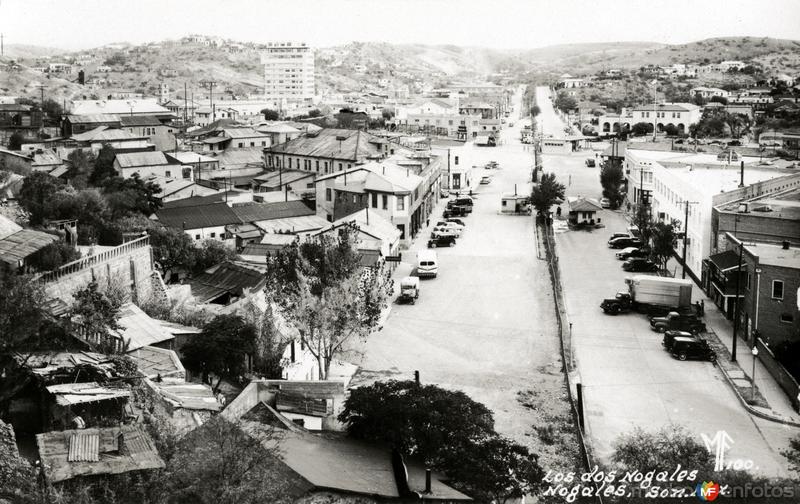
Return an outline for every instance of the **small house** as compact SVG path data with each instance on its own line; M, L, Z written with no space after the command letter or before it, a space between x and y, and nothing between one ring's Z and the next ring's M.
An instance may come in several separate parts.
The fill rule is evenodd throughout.
M595 200L591 198L581 197L568 197L569 213L569 223L575 225L582 225L586 224L593 225L599 221L595 214L602 209L601 205Z

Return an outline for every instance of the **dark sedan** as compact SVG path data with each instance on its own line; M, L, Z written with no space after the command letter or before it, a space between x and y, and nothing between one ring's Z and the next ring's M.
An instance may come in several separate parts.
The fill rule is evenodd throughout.
M433 235L428 241L428 248L433 248L442 247L446 246L451 247L455 246L456 242L456 238L451 235Z
M647 259L641 258L630 258L625 261L622 265L622 269L629 272L654 272L658 271L658 266L653 262Z
M608 243L609 248L617 249L621 249L629 247L640 247L644 244L637 238L625 237L620 237L610 240Z

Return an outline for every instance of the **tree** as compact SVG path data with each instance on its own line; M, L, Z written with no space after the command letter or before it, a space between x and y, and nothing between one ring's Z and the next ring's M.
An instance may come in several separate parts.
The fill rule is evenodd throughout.
M800 473L800 436L796 436L789 440L789 448L784 450L781 452L787 459L790 465L790 469L795 472Z
M184 361L188 368L202 372L205 379L211 372L218 377L213 389L216 393L223 378L236 380L247 372L246 362L248 356L253 355L256 337L256 329L245 321L241 316L232 314L226 314L217 316L204 326L201 334L191 340L181 348L184 357Z
M637 136L643 136L653 132L653 124L644 122L639 122L632 125L631 131L632 135Z
M94 167L89 178L90 185L101 186L105 181L107 179L118 175L113 165L116 155L114 149L108 144L104 144L98 154L94 164Z
M31 257L27 264L39 271L51 271L65 264L80 258L80 253L71 245L61 241L56 241L44 247Z
M625 179L621 161L610 157L603 165L600 171L600 180L603 190L602 195L610 200L611 207L615 209L619 207L625 197L621 189Z
M78 228L78 243L83 244L92 244L100 242L104 231L108 227L111 217L106 200L99 190L93 188L83 189L77 191L71 186L62 186L52 197L45 207L45 217L51 219L77 219L80 224ZM116 242L103 244L117 244Z
M236 251L219 241L211 239L207 239L202 241L195 249L194 273L199 273L213 266L229 260L236 259Z
M531 116L535 118L536 117L541 113L541 110L539 106L537 105L533 105L530 110Z
M159 268L165 276L165 280L169 280L170 276L179 270L187 272L192 271L195 265L196 255L196 249L191 239L185 232L173 228L156 225L147 230L150 237L150 243L153 249L153 257Z
M727 105L728 103L728 99L724 97L720 96L714 96L710 98L709 102L714 103L719 103L723 105Z
M664 131L666 135L671 136L675 136L679 135L679 131L677 127L673 124L668 124L664 127Z
M264 116L265 120L270 121L275 121L280 119L280 115L279 112L271 109L263 109L260 111Z
M75 299L71 312L71 318L91 334L109 335L112 331L116 332L122 329L119 323L121 303L116 299L99 290L98 284L93 281L73 295Z
M474 401L462 392L447 390L434 385L420 385L412 381L396 381L392 380L352 389L339 418L346 426L349 435L359 439L387 444L405 455L419 458L427 465L448 475L455 486L477 499L488 501L492 499L502 502L509 498L521 496L537 487L543 475L536 456L530 454L527 449L497 435L491 411L482 404Z
M47 116L47 117L56 122L60 120L64 112L61 104L55 100L49 98L45 99L42 105L42 110Z
M308 116L310 118L314 118L322 116L322 112L318 109L313 109L309 111Z
M117 219L132 213L140 213L149 217L161 207L161 200L157 196L161 191L160 185L151 181L145 181L136 174L129 178L114 176L103 179L103 191L109 206L112 218Z
M677 237L676 230L679 223L673 220L671 223L661 222L657 222L652 225L651 250L651 255L656 263L665 269L667 262L674 252L677 242Z
M577 100L566 91L562 90L558 92L555 102L555 107L565 113L566 113L577 108Z
M332 360L344 350L351 340L358 339L365 340L374 330L380 330L380 317L392 289L392 280L383 260L368 268L361 268L361 257L356 244L359 229L355 226L345 225L334 233L326 233L300 243L296 242L271 258L267 268L268 292L272 299L299 331L303 342L318 362L322 379L327 378Z
M94 169L95 157L92 151L86 151L82 149L76 149L69 154L67 158L69 165L66 175L72 185L77 188L83 188L87 185L89 177Z
M18 132L14 132L9 138L8 143L8 149L12 151L17 151L21 149L22 142L24 141L24 137Z
M55 194L64 183L44 172L35 171L28 175L24 180L18 196L20 205L29 213L29 220L31 225L40 225L48 216L48 208L52 199Z
M533 206L537 211L538 215L547 217L549 213L550 207L558 201L564 199L565 189L564 185L556 181L556 177L554 173L544 173L539 183L534 185L531 196L531 202Z
M649 205L640 200L640 202L635 205L634 214L632 220L633 224L636 225L639 230L639 236L644 246L649 247L653 232L653 224L651 218L651 214L652 210Z
M382 109L382 116L385 121L390 121L394 118L395 114L396 113L392 110L387 108L383 108L385 109Z

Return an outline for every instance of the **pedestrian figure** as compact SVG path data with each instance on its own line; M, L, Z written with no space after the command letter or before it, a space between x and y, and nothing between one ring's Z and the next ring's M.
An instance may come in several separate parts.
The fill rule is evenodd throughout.
M426 221L426 226L430 226L430 220L429 217Z
M704 316L704 300L701 299L700 302L700 315L703 316Z

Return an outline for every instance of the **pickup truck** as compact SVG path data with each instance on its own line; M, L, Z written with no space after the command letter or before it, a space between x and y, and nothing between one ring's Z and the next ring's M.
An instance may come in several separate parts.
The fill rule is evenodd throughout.
M670 312L666 316L660 317L652 317L650 320L650 327L655 331L661 333L668 331L683 331L695 334L697 333L706 332L707 328L705 324L695 314L690 314L674 312Z

